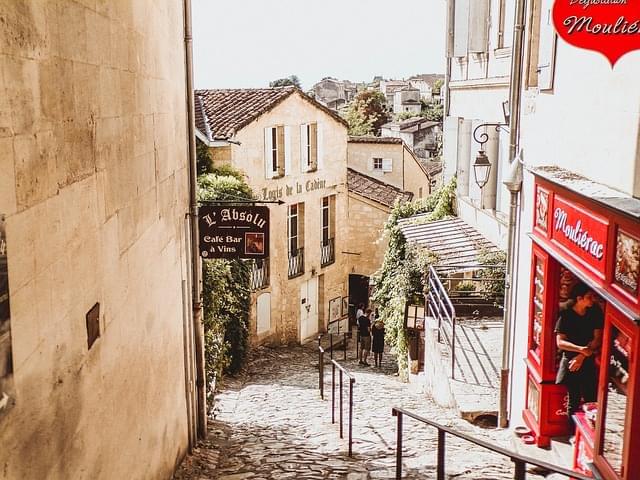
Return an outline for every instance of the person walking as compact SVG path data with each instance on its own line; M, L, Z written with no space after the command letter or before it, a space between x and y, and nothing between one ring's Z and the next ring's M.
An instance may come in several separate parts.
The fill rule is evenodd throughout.
M360 341L360 350L359 363L360 365L369 366L367 359L371 346L371 322L370 318L371 314L371 309L367 309L364 315L360 316L357 321L358 325L358 330Z
M384 350L384 340L385 334L384 323L379 318L375 318L375 319L371 328L372 338L372 351L374 355L374 363L376 367L382 367L382 357Z

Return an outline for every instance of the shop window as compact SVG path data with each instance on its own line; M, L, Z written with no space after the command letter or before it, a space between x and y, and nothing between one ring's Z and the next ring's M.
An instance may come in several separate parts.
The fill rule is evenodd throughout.
M608 373L602 422L603 428L603 433L601 453L615 472L623 477L623 459L624 429L627 410L627 387L629 382L630 360L632 353L631 338L614 326L611 326L608 354L609 359L607 369Z

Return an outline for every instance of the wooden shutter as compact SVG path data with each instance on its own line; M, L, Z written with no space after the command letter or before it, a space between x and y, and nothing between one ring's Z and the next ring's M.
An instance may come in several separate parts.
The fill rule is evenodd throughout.
M317 169L318 161L318 150L317 127L317 123L309 124L309 141L310 147L309 170L313 171Z
M468 51L474 53L486 53L488 50L488 38L489 16L489 0L470 0L469 27L469 42Z
M307 124L300 125L300 150L301 154L300 155L301 171L304 172L308 171L309 160L307 147L308 143L308 128Z
M292 173L291 156L291 126L285 126L284 129L284 175L290 174Z
M453 57L465 57L468 51L469 29L469 4L470 0L456 0L454 8L454 32Z
M457 117L445 117L444 122L443 147L443 182L447 183L456 175L457 165L458 130L460 119Z
M272 140L272 127L268 127L264 129L264 152L265 174L266 178L269 179L273 178L274 174L272 166L272 147L273 149Z
M277 172L273 172L278 176L283 176L285 173L284 159L285 149L285 141L284 128L285 127L281 126L276 127L277 151Z
M382 161L382 171L385 172L392 172L393 168L393 160L389 158L383 158Z
M323 131L323 127L321 123L317 123L316 126L317 148L317 168L321 170L324 168L324 150Z
M553 88L553 84L555 65L555 54L557 41L557 37L553 26L551 10L553 0L543 0L541 10L539 43L538 62L537 71L538 69L538 88L541 90L548 90Z

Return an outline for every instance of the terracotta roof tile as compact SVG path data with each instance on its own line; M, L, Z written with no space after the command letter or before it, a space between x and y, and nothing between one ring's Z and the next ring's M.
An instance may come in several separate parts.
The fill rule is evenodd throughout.
M195 115L196 127L211 140L218 139L228 139L234 136L236 132L260 116L273 108L292 94L296 93L346 126L346 121L329 109L305 94L294 86L279 87L258 89L221 89L195 90Z
M389 207L393 206L396 200L402 202L411 200L413 196L412 192L407 192L356 171L348 167L347 172L347 180L348 190L364 197L368 199Z

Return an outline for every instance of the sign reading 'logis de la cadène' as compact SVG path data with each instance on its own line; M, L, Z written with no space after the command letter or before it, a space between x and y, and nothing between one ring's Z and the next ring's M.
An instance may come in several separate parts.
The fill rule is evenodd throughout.
M206 205L199 208L200 255L204 258L250 258L257 259L269 257L269 209L265 206L216 206Z

